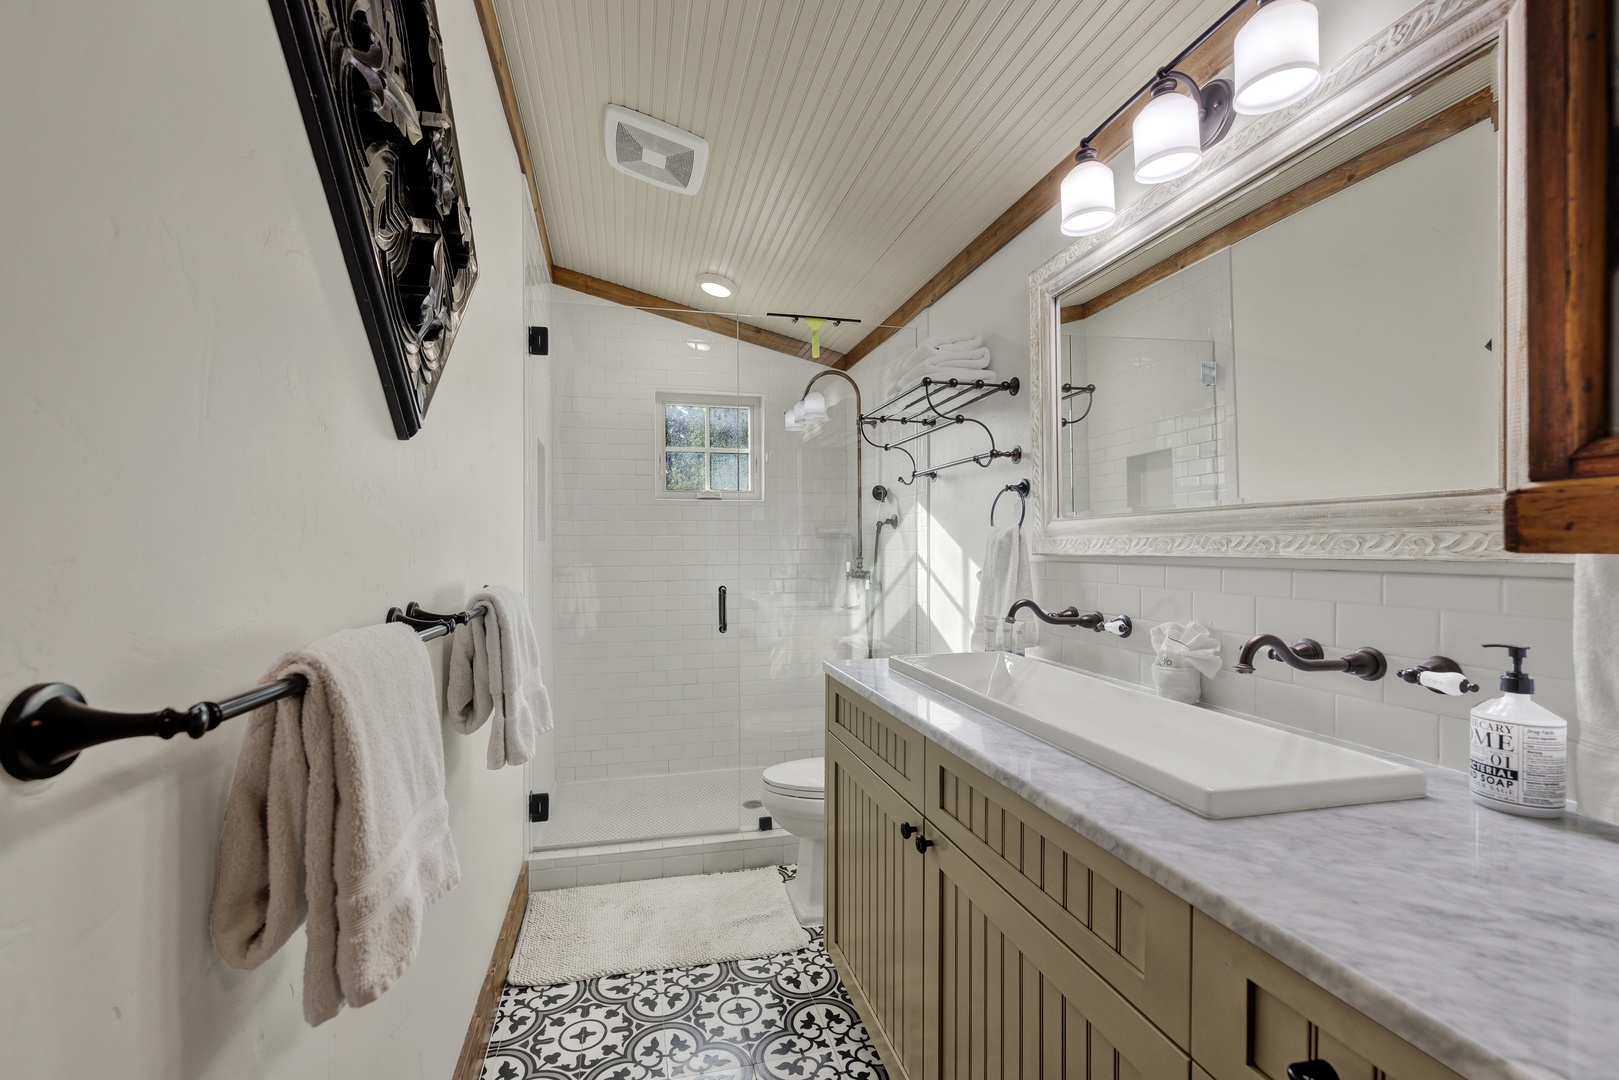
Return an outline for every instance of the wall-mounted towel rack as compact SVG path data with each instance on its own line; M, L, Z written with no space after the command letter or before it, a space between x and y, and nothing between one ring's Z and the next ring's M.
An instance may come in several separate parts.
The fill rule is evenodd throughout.
M1020 500L1020 510L1018 524L1019 529L1024 523L1026 512L1026 502L1031 490L1029 479L1024 479L1017 483L1005 485L997 495L992 504L989 521L993 529L995 521L995 513L1001 498L1008 493L1016 493Z
M998 393L1018 394L1021 380L1015 378L1002 382L975 380L923 378L915 385L885 401L872 412L861 416L860 435L868 444L885 451L896 450L905 454L911 465L911 476L898 476L899 482L911 485L921 476L935 481L940 471L970 462L986 468L997 458L1008 458L1015 462L1022 460L1020 446L1005 451L998 448L992 431L985 423L958 411ZM971 455L923 470L905 445L949 427L972 423L983 429L990 442L990 451ZM882 443L872 438L867 429L886 423L921 426L922 430L892 442ZM947 407L956 410L953 415L943 412ZM883 411L896 406L893 413Z
M1070 425L1079 423L1086 418L1094 405L1094 396L1096 388L1094 383L1082 386L1064 383L1062 387L1062 402L1082 394L1087 395L1087 401L1085 412L1076 418L1062 418L1061 427L1065 428Z
M198 739L223 722L284 698L301 695L307 687L303 676L291 676L219 701L200 702L183 711L170 708L148 713L119 713L89 707L76 687L63 683L36 684L14 696L0 720L0 764L11 776L24 781L41 780L56 776L72 765L81 751L97 745L126 738L153 736L168 739L182 733ZM434 615L412 602L404 609L390 608L385 621L406 623L425 641L448 635L456 626L488 613L485 605L449 615Z

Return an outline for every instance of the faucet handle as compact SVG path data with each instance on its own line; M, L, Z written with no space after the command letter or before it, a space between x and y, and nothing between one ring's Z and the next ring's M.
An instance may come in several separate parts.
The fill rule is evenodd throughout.
M1452 659L1442 656L1432 656L1416 666L1398 670L1395 674L1406 682L1427 687L1432 692L1453 696L1476 692L1481 688L1477 683L1467 679L1460 666Z
M1132 634L1133 624L1129 616L1119 615L1103 620L1095 629L1113 634L1121 638L1127 638Z

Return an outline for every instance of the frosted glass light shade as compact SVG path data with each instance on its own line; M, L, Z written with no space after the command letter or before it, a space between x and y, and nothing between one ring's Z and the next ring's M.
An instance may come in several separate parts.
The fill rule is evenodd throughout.
M1320 80L1319 17L1317 10L1308 0L1273 0L1263 5L1239 31L1234 42L1235 87L1234 108L1239 113L1252 115L1272 112L1299 101L1313 90Z
M806 422L815 422L827 419L827 405L824 397L820 392L812 391L807 394L798 407L802 410L802 419Z
M1137 115L1132 125L1135 160L1135 179L1144 184L1163 183L1185 175L1197 168L1202 156L1199 105L1190 97L1174 91L1155 95Z
M1115 187L1113 172L1108 166L1095 158L1093 151L1085 151L1090 156L1082 158L1064 178L1060 186L1061 216L1061 231L1068 236L1090 235L1108 227L1116 218Z
M799 411L799 406L796 405L785 413L785 429L790 432L803 431L805 426Z

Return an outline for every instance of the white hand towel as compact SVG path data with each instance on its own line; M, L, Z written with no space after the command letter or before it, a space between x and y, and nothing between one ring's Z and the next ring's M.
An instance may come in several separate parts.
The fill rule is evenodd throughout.
M1574 754L1575 794L1581 812L1611 822L1619 822L1619 666L1613 659L1619 652L1619 555L1576 555L1574 573L1573 639L1578 727Z
M308 917L302 1001L307 1022L315 1026L336 1015L344 1004L360 1007L378 998L402 975L416 954L426 909L459 882L460 871L449 827L442 736L433 675L424 642L409 627L395 623L338 632L280 660L264 677L267 682L299 674L309 681L305 693L259 709L250 720L226 806L211 919L211 935L222 958L235 969L254 969L277 950Z
M447 697L452 721L457 731L469 735L491 721L486 766L492 770L525 763L534 756L538 734L551 729L553 722L548 694L542 682L538 644L524 597L508 586L495 586L473 595L467 608L488 607L488 613L456 627L451 641Z
M1150 638L1159 666L1175 668L1191 668L1211 679L1219 672L1222 663L1219 643L1203 625L1194 621L1186 624L1171 622L1158 624L1151 629Z
M991 529L987 539L983 567L979 575L979 591L972 645L975 650L1032 647L1038 643L1039 629L1032 615L1021 612L1015 630L1005 626L1005 614L1018 599L1033 598L1032 567L1025 534L1017 526Z

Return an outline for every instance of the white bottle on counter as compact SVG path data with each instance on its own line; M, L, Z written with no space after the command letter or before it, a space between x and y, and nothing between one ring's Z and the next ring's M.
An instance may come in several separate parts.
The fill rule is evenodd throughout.
M1533 679L1522 670L1528 647L1490 644L1483 647L1506 648L1512 659L1514 669L1500 680L1501 696L1475 707L1470 713L1470 790L1475 801L1498 811L1534 817L1553 818L1564 814L1566 793L1567 721L1532 700Z

